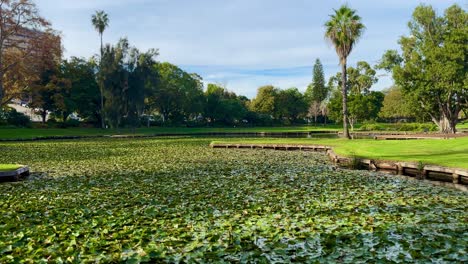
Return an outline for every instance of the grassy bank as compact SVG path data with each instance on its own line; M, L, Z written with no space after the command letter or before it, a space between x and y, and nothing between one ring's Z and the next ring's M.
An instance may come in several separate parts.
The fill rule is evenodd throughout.
M329 124L325 126L320 124L316 126L311 125L297 126L260 127L199 127L195 128L179 127L162 127L140 128L134 130L130 129L123 129L117 130L93 128L2 128L0 126L0 139L26 139L46 137L77 136L89 136L118 135L124 134L129 135L143 135L166 134L189 134L212 133L256 133L263 132L267 133L280 132L297 132L320 131L341 131L343 126L335 124ZM386 123L377 123L372 125L355 125L355 132L362 131L360 129L382 131L397 131L402 132L406 131L419 132L423 132L425 127L431 126L430 123L421 124L417 123L402 123L398 124ZM468 124L461 124L458 129L468 128Z
M441 139L415 140L369 140L363 139L355 140L333 139L293 139L289 138L283 139L251 139L247 138L243 139L224 139L218 143L271 143L280 144L284 143L289 144L316 144L333 146L336 153L341 155L350 156L355 155L361 157L374 159L398 161L422 162L426 164L430 164L468 169L468 136L463 138L449 139L445 140Z
M300 126L278 127L234 127L212 128L197 128L175 127L163 127L139 128L135 130L127 129L114 130L108 129L104 130L95 128L75 128L58 129L56 128L46 129L10 128L0 128L0 139L26 139L42 137L67 136L95 136L108 135L127 134L142 135L165 134L185 134L208 133L240 133L275 132L302 132L323 130L326 131L337 131L341 128L336 125L329 125L324 127L322 126Z
M194 138L176 138L172 139L93 139L66 141L12 142L0 144L0 163L20 162L29 165L33 173L28 181L0 184L0 263L13 263L67 262L74 263L273 263L365 263L369 262L396 263L418 262L463 263L467 261L466 193L418 181L406 180L369 172L335 169L322 154L310 152L288 152L264 150L212 149L207 146L212 139Z

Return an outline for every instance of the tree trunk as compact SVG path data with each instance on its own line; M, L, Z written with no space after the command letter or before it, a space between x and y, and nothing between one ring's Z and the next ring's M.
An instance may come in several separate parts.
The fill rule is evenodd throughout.
M0 106L2 106L4 94L4 75L5 73L3 71L3 43L1 43L0 48Z
M1 107L3 102L4 88L3 81L3 77L0 76L0 105ZM0 73L0 75L3 75L3 73Z
M47 115L47 111L46 110L42 110L41 113L42 123L45 124L46 122Z
M343 101L342 99L343 109L343 137L349 139L350 139L349 131L348 126L348 119L347 100L347 90L346 83L347 79L346 66L346 60L342 61L342 95Z
M62 120L64 123L68 120L67 119L70 114L67 112L62 112Z
M456 122L455 120L451 120L447 117L443 115L438 122L439 131L446 134L455 134L456 132Z
M99 83L100 88L100 92L101 114L101 128L104 129L105 129L104 106L103 85L101 81ZM103 37L101 32L100 37L100 69L102 66L103 46ZM100 70L102 70L101 68Z

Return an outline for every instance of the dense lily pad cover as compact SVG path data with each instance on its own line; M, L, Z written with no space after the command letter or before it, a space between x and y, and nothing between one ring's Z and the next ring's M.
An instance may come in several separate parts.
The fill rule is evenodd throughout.
M208 262L295 263L432 262L467 262L468 230L467 194L459 191L431 185L426 183L366 172L337 169L330 165L324 155L308 152L287 152L267 150L240 150L210 149L208 139L173 138L153 140L110 139L0 144L0 163L20 163L29 165L33 173L29 180L17 183L0 183L0 263L19 262L34 263L41 262L136 262L203 263Z

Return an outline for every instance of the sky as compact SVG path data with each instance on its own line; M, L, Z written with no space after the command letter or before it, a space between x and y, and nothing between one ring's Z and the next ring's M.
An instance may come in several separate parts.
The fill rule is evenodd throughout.
M336 0L180 0L35 0L42 16L52 23L53 28L61 32L66 57L89 57L99 52L99 37L91 23L91 15L97 10L103 10L108 13L110 20L109 28L104 32L104 42L114 44L122 37L127 37L131 45L143 50L154 48L159 49L158 61L166 61L177 65L186 71L200 74L206 83L217 83L223 85L229 90L253 98L259 86L271 84L284 89L296 87L303 92L311 81L313 64L318 57L322 61L327 79L340 70L338 59L333 47L324 38L324 24L332 13L343 4L348 4L351 8L356 9L366 27L366 31L348 59L348 66L355 66L357 62L363 60L375 65L387 49L398 49L398 40L400 36L408 34L407 24L415 7L421 3L432 5L440 15L449 6L456 3L466 9L468 5L468 0L350 0L346 1ZM379 71L379 81L372 89L381 90L392 85L391 77Z

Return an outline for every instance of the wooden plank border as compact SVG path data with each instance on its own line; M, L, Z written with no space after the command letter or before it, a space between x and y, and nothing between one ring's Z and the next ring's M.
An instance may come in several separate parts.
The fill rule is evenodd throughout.
M468 170L459 168L452 168L440 166L420 164L421 163L377 160L358 158L359 164L371 170L380 170L391 171L398 175L403 175L416 177L422 179L433 179L429 176L433 174L440 174L450 178L452 183L462 185L468 185ZM334 164L345 165L352 163L354 158L337 155L334 151L332 147L320 145L305 145L283 144L243 144L215 143L211 143L209 147L216 148L223 148L227 149L231 148L244 149L267 149L293 151L293 150L308 151L324 152ZM466 187L463 188L466 192Z

